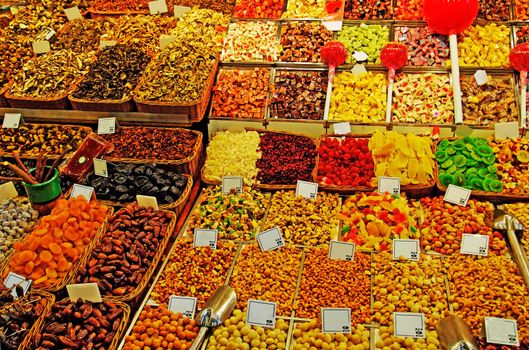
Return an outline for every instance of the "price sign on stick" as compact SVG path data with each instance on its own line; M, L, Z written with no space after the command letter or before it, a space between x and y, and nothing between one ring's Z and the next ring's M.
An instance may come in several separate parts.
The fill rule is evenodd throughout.
M77 299L81 299L89 301L99 303L97 302L102 302L102 298L97 283L82 283L78 284L71 284L66 286L69 297L72 301L76 301Z
M298 180L297 182L296 191L296 196L301 196L307 199L311 199L312 200L316 199L316 198L318 191L318 184L316 183Z
M390 177L384 177L380 176L379 178L378 176L378 193L382 194L386 192L396 195L400 195L400 178Z
M495 344L508 345L520 346L517 325L517 321L512 319L508 319L492 317L485 317L485 326L487 342Z
M321 308L322 328L322 333L351 333L351 308Z
M444 201L461 206L466 206L471 194L471 190L450 184L449 184L444 197Z
M353 261L355 252L355 244L353 243L347 242L331 241L330 244L329 254L329 258L333 260L338 260Z
M419 261L420 255L420 247L419 240L413 239L394 239L392 243L393 247L393 259L398 260L403 257L409 260L415 261Z
M76 184L74 184L72 188L72 191L70 196L71 198L75 198L79 196L83 196L87 201L90 201L94 192L94 188L93 187Z
M213 249L217 249L218 230L212 229L206 229L194 228L194 234L193 238L194 246L197 247L207 246Z
M240 194L243 190L243 181L242 177L238 176L224 176L222 179L222 193L225 195L230 193L232 189L235 189L236 193Z
M100 159L93 159L93 161L94 173L99 176L106 177L108 177L108 169L106 160Z
M285 244L280 230L277 226L273 228L260 233L256 236L258 243L262 251L274 250L284 245Z
M9 272L9 273L3 283L5 287L9 289L13 288L11 291L11 295L16 298L18 297L16 293L16 289L12 287L17 285L21 286L23 290L23 294L25 295L29 289L32 282L32 280L26 278L13 272Z
M398 337L425 338L425 319L424 314L420 313L393 312L394 328L394 335Z
M115 133L118 125L115 117L111 117L109 118L99 118L98 123L98 129L97 133L100 135L105 134L111 134Z
M180 313L189 318L194 320L195 309L196 311L197 298L193 297L188 297L171 295L169 301L168 307L169 311L176 313Z
M460 252L463 254L486 256L488 255L489 239L489 235L473 234L463 234L462 237Z
M246 324L268 328L275 328L276 316L276 303L257 300L248 300L248 309L246 317Z
M3 122L2 124L2 128L10 128L17 129L23 122L22 115L18 113L6 113L4 116Z

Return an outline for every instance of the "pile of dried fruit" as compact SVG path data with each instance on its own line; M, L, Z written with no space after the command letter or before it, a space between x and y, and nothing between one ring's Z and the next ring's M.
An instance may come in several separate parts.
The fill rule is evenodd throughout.
M104 19L78 19L68 22L63 28L55 41L51 42L51 46L52 50L71 50L75 52L83 52L97 50L100 44L100 39L103 34L113 31L115 26L115 20L112 18L106 18Z
M259 21L255 22L249 21L242 21L229 24L227 35L225 39L221 59L223 61L233 61L237 62L256 61L272 62L277 60L279 56L281 47L277 38L277 23L270 21Z
M320 55L320 51L325 43L333 39L333 32L325 28L321 23L315 22L290 22L281 26L281 40L280 42L282 49L280 60L287 62L309 62L316 63L321 61Z
M426 330L425 338L397 337L394 334L393 323L389 326L383 326L379 328L378 336L375 345L375 350L384 350L391 349L392 346L397 349L416 350L435 350L442 349L437 332L434 330L430 331Z
M332 348L333 346L337 349L345 348L348 349L369 350L369 330L362 325L353 326L350 334L344 333L328 333L324 334L321 329L319 322L315 320L304 323L296 324L293 334L294 345L293 350L300 350L310 348L321 349Z
M234 9L233 17L238 18L263 18L276 19L280 18L283 8L284 0L237 0Z
M149 9L148 4L148 0L96 0L91 7L91 11L99 12L118 13L123 13L139 11L148 13Z
M198 7L201 9L208 9L220 13L227 14L231 14L234 6L234 0L219 1L217 0L166 0L170 14L175 5L195 8Z
M529 141L524 138L515 138L517 139L494 140L490 140L490 145L494 154L490 156L491 160L494 156L496 160L495 167L496 171L495 174L500 181L493 183L501 192L502 188L505 193L521 194L529 193ZM485 180L483 180L483 186L485 189ZM491 186L491 190L494 191L493 187ZM491 166L489 170L493 170Z
M12 251L13 244L20 239L31 230L38 217L38 212L32 209L28 200L24 198L13 198L0 203L0 221L2 224L0 227L0 264L2 264Z

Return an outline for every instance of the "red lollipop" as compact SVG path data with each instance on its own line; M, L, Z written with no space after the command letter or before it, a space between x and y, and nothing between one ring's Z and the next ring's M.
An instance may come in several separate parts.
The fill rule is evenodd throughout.
M521 86L520 95L521 103L520 101L521 113L521 127L525 129L527 121L527 108L526 104L527 98L527 73L529 70L529 43L524 43L515 46L511 51L509 55L509 59L511 67L516 70L520 72L520 84Z
M478 13L479 7L478 0L424 0L423 13L424 19L432 31L441 34L449 36L451 60L452 81L454 96L454 110L456 123L461 124L463 120L459 71L458 53L457 44L457 35L467 29L475 19Z
M323 62L328 65L329 69L328 74L328 82L326 102L325 106L324 115L324 120L328 120L328 117L330 105L330 98L332 91L332 87L336 69L339 66L345 63L348 54L347 50L344 45L340 42L336 41L329 41L321 48L320 52Z
M405 46L401 44L397 43L387 43L382 49L380 55L381 60L383 64L389 71L388 76L389 83L387 90L387 98L386 119L386 123L391 123L392 96L393 93L392 88L393 84L395 75L395 71L404 66L408 59L407 51Z

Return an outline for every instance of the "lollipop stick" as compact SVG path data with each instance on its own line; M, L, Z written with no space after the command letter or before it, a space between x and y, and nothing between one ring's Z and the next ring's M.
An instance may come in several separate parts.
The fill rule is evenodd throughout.
M451 63L452 83L454 99L454 104L455 124L462 124L463 120L462 108L462 104L460 82L458 55L457 38L457 34L450 34L449 37L450 49Z
M394 78L395 72L392 70L390 70L388 76L389 84L388 82L387 95L386 120L386 124L390 124L392 119L392 106L393 88Z
M324 114L324 120L328 120L329 116L331 97L335 72L335 67L333 66L329 66L328 79L327 91L325 103Z
M520 74L521 92L520 90L521 100L520 104L521 110L521 128L524 129L527 127L527 105L526 107L527 99L527 71L521 71Z

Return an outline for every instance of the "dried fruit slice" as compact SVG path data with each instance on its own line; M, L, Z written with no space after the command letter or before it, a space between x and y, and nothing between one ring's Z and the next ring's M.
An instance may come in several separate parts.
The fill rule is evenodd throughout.
M448 155L445 151L441 150L438 150L435 155L435 158L438 163L441 163L447 160L448 159Z
M516 154L517 158L520 162L525 163L529 162L529 152L525 150L519 150Z
M458 167L464 167L466 163L466 159L465 156L461 155L456 155L453 159L454 164Z
M487 157L488 156L493 155L493 151L491 147L487 145L481 145L477 147L476 152L478 154L483 157Z
M455 184L455 177L452 175L444 173L443 173L439 175L439 180L442 186L446 187L450 184Z
M501 181L493 181L490 185L490 187L491 191L495 192L499 192L503 191L503 185Z

